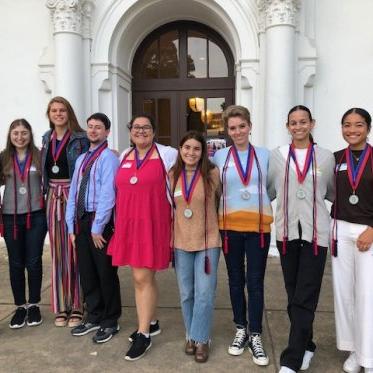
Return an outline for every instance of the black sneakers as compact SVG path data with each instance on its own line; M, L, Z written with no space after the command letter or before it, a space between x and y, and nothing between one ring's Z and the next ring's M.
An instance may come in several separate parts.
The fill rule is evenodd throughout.
M91 332L99 329L101 327L97 324L91 323L90 322L86 322L77 326L71 330L71 334L74 336L82 336L87 334Z
M152 345L151 338L151 336L147 337L141 333L137 333L130 348L126 354L125 359L129 361L134 361L140 359Z
M253 362L256 364L261 366L265 366L269 364L269 359L263 347L261 336L259 333L251 333L250 338L248 346L250 353L251 351Z
M27 311L25 307L18 307L15 312L10 322L9 327L12 329L16 329L21 328L26 325L25 324L27 317Z
M100 327L94 337L92 338L93 342L98 343L104 343L108 341L116 334L117 334L120 329L120 326L118 325L114 327L104 328Z
M27 325L30 326L36 326L41 324L43 320L42 319L39 306L35 305L31 305L27 310Z
M244 350L247 345L249 338L246 331L246 328L241 328L237 327L235 336L231 344L228 348L228 354L236 356L241 355L244 351Z
M159 323L159 319L158 321L157 319L155 324L150 324L149 331L150 336L152 337L157 335L161 333L161 329ZM129 336L128 340L131 342L133 342L135 338L138 333L138 331L136 330Z

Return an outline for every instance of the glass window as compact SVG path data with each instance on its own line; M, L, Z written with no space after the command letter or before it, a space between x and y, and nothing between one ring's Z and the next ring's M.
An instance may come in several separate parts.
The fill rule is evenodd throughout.
M187 73L188 78L207 78L207 40L204 34L198 32L192 31L188 31L187 54Z
M177 31L172 31L161 35L160 40L160 78L179 78L179 39Z
M158 78L159 64L158 44L158 40L154 40L146 51L145 52L142 61L141 73L141 77L145 79L154 79Z
M228 67L226 59L224 54L220 47L215 43L213 41L209 40L208 44L209 48L208 47L209 55L209 76L210 78L219 77L228 77Z
M198 97L189 97L186 104L187 106L187 131L194 130L205 133L205 125L204 121L205 109L205 99Z
M205 121L207 130L207 137L215 137L219 136L224 135L224 124L222 118L222 113L226 106L224 97L219 98L206 98L206 108L207 106L206 112L204 116Z

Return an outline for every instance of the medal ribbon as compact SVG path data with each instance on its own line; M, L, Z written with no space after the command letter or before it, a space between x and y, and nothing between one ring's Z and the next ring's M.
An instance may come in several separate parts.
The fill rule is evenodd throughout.
M91 152L87 152L82 162L81 167L81 173L84 174L86 170L101 154L108 146L108 142L106 141L105 141L102 143L95 149Z
M298 181L301 185L303 183L306 177L312 161L314 150L314 145L315 144L311 143L308 145L306 157L304 165L303 170L300 170L300 168L298 162L296 158L295 149L294 145L292 143L289 147L289 154L290 156L293 160L295 164Z
M201 175L199 166L194 172L189 187L187 184L187 180L185 168L182 169L181 178L182 176L182 192L184 199L189 206L194 190Z
M53 131L52 135L51 144L51 151L54 162L56 164L62 151L62 150L68 141L70 137L70 130L67 130L59 144L57 146L57 136L56 131Z
M253 164L254 157L253 152L253 147L249 144L245 170L244 170L239 157L237 149L234 144L232 147L232 150L234 161L237 171L243 184L243 185L247 186L249 183L251 176L251 175Z
M364 170L369 159L371 155L372 150L370 145L367 143L358 161L356 167L353 161L353 156L350 147L346 148L345 153L346 160L347 164L347 170L349 182L354 192L357 188L359 184L363 174Z
M140 169L143 164L147 162L148 158L149 159L153 152L155 148L155 144L152 144L151 148L149 149L145 155L145 157L141 160L139 157L139 153L136 147L135 148L134 150L135 154L134 159L135 157L136 164L136 168L137 170Z
M15 169L17 175L23 184L25 181L29 172L31 166L32 160L32 156L28 153L27 153L23 168L21 167L19 159L17 154L16 153L13 157L14 170Z

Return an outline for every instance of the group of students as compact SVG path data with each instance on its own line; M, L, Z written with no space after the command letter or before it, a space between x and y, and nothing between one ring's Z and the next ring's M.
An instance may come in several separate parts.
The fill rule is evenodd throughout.
M130 347L124 358L131 361L141 358L152 345L151 337L161 332L156 310L158 294L155 273L174 263L186 333L185 354L194 356L195 362L206 362L209 356L218 264L221 250L226 263L233 316L236 332L228 350L230 355L241 355L247 346L255 363L264 366L270 363L261 339L264 302L264 279L273 218L271 201L276 199L276 238L288 301L287 308L290 324L288 344L280 357L281 373L290 373L308 369L316 347L313 338L313 322L318 301L327 254L327 247L331 247L332 259L337 348L351 353L343 366L344 372L373 372L373 322L370 313L373 308L373 194L373 151L367 140L372 121L369 112L360 108L349 109L342 117L342 135L349 146L334 154L316 145L311 134L315 122L308 107L299 105L289 111L286 126L292 142L270 151L249 143L252 126L249 110L241 106L230 106L223 112L223 120L232 145L217 151L210 160L203 134L195 131L186 132L177 149L154 142L155 126L152 118L144 114L134 116L128 126L132 146L119 157L107 147L111 121L104 113L95 113L88 118L86 132L80 127L70 103L62 97L54 97L48 105L49 131L44 135L41 152L35 147L30 123L23 119L15 120L10 126L5 150L0 154L1 182L5 187L1 209L1 225L9 256L10 278L16 309L10 323L10 328L39 325L42 321L39 307L42 278L42 254L45 235L49 231L52 263L51 300L56 326L70 326L75 337L95 331L93 342L105 343L118 332L121 312L120 285L117 270L118 266L131 266L138 321L137 329L129 337ZM26 300L25 269L27 273L29 294ZM325 199L333 203L330 214L326 206Z

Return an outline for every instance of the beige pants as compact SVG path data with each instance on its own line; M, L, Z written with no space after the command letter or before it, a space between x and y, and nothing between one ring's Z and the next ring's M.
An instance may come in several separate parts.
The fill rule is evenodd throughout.
M332 258L334 302L336 326L337 348L346 351L356 351L358 362L362 367L373 368L373 245L367 252L360 252L355 244L358 237L368 226L338 220L338 256Z

